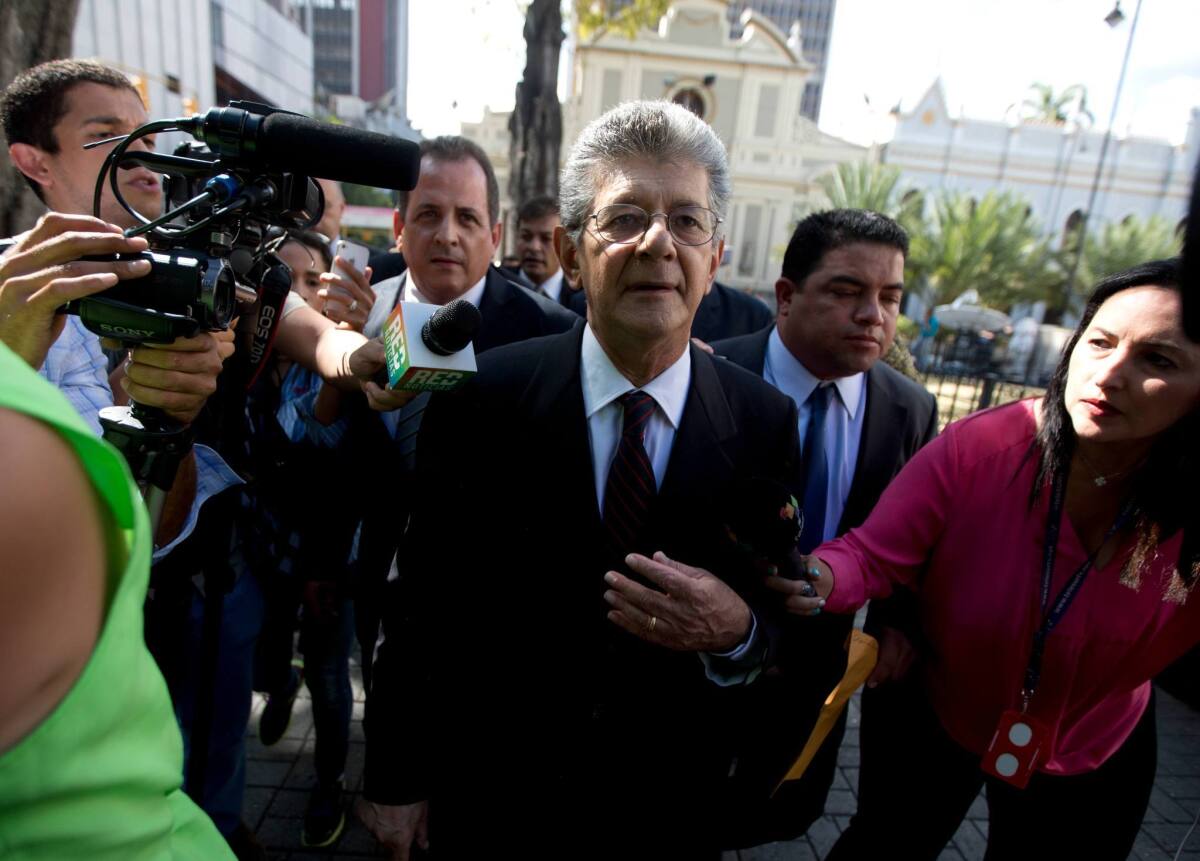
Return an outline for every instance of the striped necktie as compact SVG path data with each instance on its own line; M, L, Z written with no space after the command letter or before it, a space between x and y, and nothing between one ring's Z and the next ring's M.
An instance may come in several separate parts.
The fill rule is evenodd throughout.
M614 459L610 468L605 488L603 518L604 524L616 550L623 554L633 551L649 514L650 505L656 494L655 475L644 445L646 426L656 406L654 399L643 391L636 390L624 394L618 399L624 411L623 428Z

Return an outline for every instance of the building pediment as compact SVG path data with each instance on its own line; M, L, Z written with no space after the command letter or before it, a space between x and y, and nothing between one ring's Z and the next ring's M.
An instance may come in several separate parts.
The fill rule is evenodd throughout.
M813 67L800 55L798 33L792 39L768 19L749 9L741 17L742 32L738 39L731 38L727 2L723 0L681 0L672 4L655 29L643 29L632 40L618 33L605 33L589 43L581 45L581 49L594 48L647 56L691 57L700 59L809 70Z

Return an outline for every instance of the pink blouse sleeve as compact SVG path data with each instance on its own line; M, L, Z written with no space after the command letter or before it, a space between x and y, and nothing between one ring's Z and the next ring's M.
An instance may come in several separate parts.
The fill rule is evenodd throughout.
M958 454L956 428L952 426L920 450L888 486L864 524L841 537L818 547L813 553L829 565L834 574L834 590L827 600L826 610L835 613L853 612L869 599L889 595L894 583L919 591L918 581L931 551L939 540L958 491Z

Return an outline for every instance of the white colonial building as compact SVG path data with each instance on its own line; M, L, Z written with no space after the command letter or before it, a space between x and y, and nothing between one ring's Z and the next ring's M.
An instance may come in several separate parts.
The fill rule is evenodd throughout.
M929 192L945 189L979 197L991 191L1009 192L1025 197L1047 234L1062 236L1069 225L1074 227L1085 211L1098 166L1104 132L1068 126L1026 121L1016 123L951 117L941 80L935 81L911 111L898 113L893 139L883 147L882 160L900 169L907 185ZM1134 216L1145 219L1156 214L1176 223L1186 215L1193 171L1200 153L1200 110L1193 109L1185 144L1177 146L1163 140L1113 136L1107 152L1089 231L1101 224Z
M729 254L717 278L731 286L771 293L792 226L815 191L814 180L844 161L862 160L867 149L825 134L799 112L810 65L800 55L798 29L784 35L771 21L751 11L745 14L740 38L732 39L725 0L678 0L653 30L643 30L633 40L610 34L563 51L565 57L573 57L572 91L564 109L563 157L581 128L613 105L632 99L671 99L687 105L709 122L728 148L733 180L733 195L725 226ZM487 114L479 124L464 124L463 134L479 142L495 163L503 195L507 183L509 159L508 113ZM504 200L506 219L511 234L511 202Z

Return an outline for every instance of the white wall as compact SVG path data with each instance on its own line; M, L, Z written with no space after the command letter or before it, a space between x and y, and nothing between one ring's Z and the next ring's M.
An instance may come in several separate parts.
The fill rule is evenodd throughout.
M1067 127L1035 123L1010 124L948 116L940 83L936 81L912 110L898 119L893 139L886 147L884 161L901 169L906 183L929 192L946 188L979 197L991 191L1016 193L1029 201L1033 213L1049 235L1061 235L1069 215L1076 210L1086 210L1103 144L1103 130L1078 131ZM1092 226L1134 215L1144 219L1158 214L1175 223L1184 217L1188 205L1191 173L1200 153L1200 114L1194 110L1187 144L1178 147L1162 140L1112 137L1106 156Z
M180 116L183 111L183 98L193 98L202 111L214 102L214 80L210 30L210 0L80 0L73 39L73 55L80 58L93 58L146 81L149 98L148 112L152 118ZM178 77L181 92L171 93L167 86L167 75Z
M222 44L213 44L213 62L279 107L308 114L313 111L314 69L312 40L299 26L261 0L213 0L214 14L219 10L223 20L216 25Z

